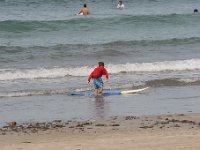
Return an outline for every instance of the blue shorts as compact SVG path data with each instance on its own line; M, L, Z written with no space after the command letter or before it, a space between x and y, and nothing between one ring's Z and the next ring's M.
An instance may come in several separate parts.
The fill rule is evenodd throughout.
M94 77L93 81L95 89L98 89L103 88L103 84L104 84L102 79L100 78L95 79Z

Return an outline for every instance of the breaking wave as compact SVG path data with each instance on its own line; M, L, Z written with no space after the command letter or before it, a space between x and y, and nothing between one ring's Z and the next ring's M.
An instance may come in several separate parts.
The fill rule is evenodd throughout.
M67 68L46 68L26 69L1 69L0 72L0 79L1 81L14 80L28 80L41 79L58 78L62 78L68 76L79 77L84 76L88 76L88 73L92 71L94 68L94 66L81 66L83 67ZM144 72L158 72L173 71L177 71L200 70L200 59L191 59L187 60L167 61L160 62L146 63L136 63L116 64L109 64L105 67L107 68L109 73L112 74L128 73L135 72L141 73Z

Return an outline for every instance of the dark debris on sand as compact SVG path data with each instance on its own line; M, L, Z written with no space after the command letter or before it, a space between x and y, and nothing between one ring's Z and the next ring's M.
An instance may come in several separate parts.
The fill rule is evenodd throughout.
M91 131L95 133L103 128L107 130L127 130L127 128L132 130L145 129L149 129L153 130L155 128L159 129L168 128L178 128L183 126L191 128L198 127L199 129L200 125L200 122L199 122L183 118L186 116L182 115L177 116L174 120L173 116L169 116L149 117L144 117L128 116L120 118L121 117L115 117L108 120L90 121L81 121L83 122L74 121L70 120L66 122L64 122L61 120L55 120L51 122L31 122L19 124L15 121L10 122L6 126L0 127L0 135L12 134L16 133L23 134L36 134L39 132L51 131L72 132L87 132ZM182 119L178 117L183 117ZM94 129L98 129L97 131Z

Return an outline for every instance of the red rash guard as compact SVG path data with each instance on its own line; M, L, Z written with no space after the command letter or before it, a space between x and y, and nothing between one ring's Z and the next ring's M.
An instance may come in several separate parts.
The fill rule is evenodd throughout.
M102 75L105 75L108 80L109 76L107 70L102 66L100 66L94 69L94 70L90 75L88 79L89 83L91 78L97 78L95 79L102 77Z

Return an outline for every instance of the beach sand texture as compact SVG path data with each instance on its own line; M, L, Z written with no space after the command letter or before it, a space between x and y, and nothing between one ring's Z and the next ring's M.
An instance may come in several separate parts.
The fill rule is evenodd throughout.
M121 117L114 117L107 120L92 120L84 122L68 121L70 122L65 123L61 121L52 123L55 125L45 130L42 126L36 128L32 127L34 126L26 128L24 124L24 130L16 130L17 127L11 131L1 128L0 143L1 150L15 150L19 149L30 150L53 150L57 149L62 150L120 150L122 149L131 150L135 149L150 150L199 150L200 146L200 114L194 114L186 115L180 114L178 115L156 116L146 116L142 117L128 116L120 118ZM62 124L64 126L58 126Z

